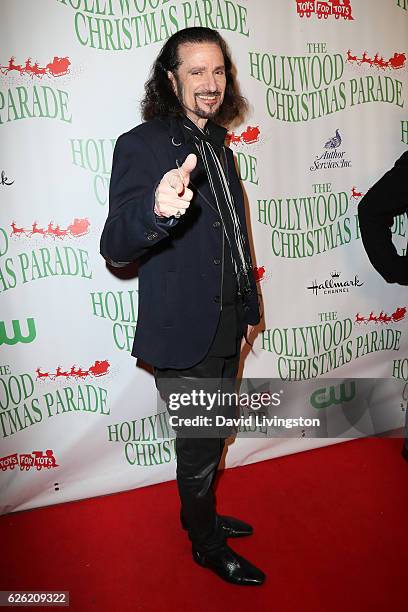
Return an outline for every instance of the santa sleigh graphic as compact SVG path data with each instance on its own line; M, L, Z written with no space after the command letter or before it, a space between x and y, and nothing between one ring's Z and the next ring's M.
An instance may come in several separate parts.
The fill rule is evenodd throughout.
M73 223L67 227L68 232L73 236L78 237L83 236L89 232L90 221L86 218L82 219L75 218Z
M20 74L27 74L32 78L36 77L41 78L45 75L56 77L66 75L69 71L69 67L71 64L69 57L62 57L54 56L53 60L46 65L41 67L38 62L33 63L31 57L27 58L24 64L15 64L15 56L11 56L7 66L0 66L0 71L3 75L14 71Z
M236 145L239 143L252 144L258 142L259 138L260 132L259 126L247 126L246 130L240 134L236 134L233 132L227 135L228 140L228 144L232 144Z
M263 266L259 266L261 267L257 267L253 268L253 272L255 280L257 283L261 281L264 277L265 271L265 267Z
M258 126L248 126L246 130L242 132L241 137L242 141L246 143L247 144L252 144L258 141L260 132L260 130Z
M55 77L66 75L69 71L70 61L68 57L62 57L54 56L53 61L47 64L46 68L51 75Z
M367 325L369 323L382 324L397 323L404 319L406 315L407 311L407 306L402 307L398 307L390 316L382 310L377 317L372 310L367 318L363 316L358 313L356 314L355 323L359 324L363 323Z
M405 67L406 57L405 53L394 53L394 56L388 60L388 64L394 69L399 69Z
M96 360L93 365L89 368L89 373L96 377L104 375L108 373L109 367L110 365L108 360L104 360L102 361Z
M350 2L350 0L330 0L326 1L314 0L296 0L297 6L297 12L301 18L302 17L310 18L313 12L315 13L319 19L326 19L333 14L336 20L341 17L348 20L353 20Z
M405 318L405 316L407 312L407 307L399 307L392 313L391 317L394 322L398 322Z
M108 374L110 365L109 360L96 360L89 368L85 369L81 367L76 368L76 364L72 365L70 369L65 370L59 365L54 372L48 371L43 373L39 367L36 368L36 380L42 380L55 381L64 378L66 381L69 377L77 380L86 378L89 376L99 377Z

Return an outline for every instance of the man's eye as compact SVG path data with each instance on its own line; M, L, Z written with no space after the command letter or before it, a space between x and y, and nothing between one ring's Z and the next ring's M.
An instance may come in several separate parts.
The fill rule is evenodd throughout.
M215 73L218 75L222 75L222 77L225 73L223 70L220 70Z
M199 75L203 73L201 71L197 71L192 73L194 75Z

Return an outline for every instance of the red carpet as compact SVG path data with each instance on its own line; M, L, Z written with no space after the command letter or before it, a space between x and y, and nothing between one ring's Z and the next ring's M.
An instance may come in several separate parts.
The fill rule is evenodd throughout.
M408 608L408 597L406 588L408 561L408 465L400 457L401 439L364 439L345 443L225 471L220 477L217 491L219 512L234 515L252 523L255 529L253 537L229 541L233 548L267 572L267 581L262 587L246 588L227 584L207 570L199 567L191 560L189 543L178 523L178 502L175 481L123 493L8 515L0 519L2 553L1 589L69 590L73 611L172 611L217 612L221 610L295 612L405 612Z

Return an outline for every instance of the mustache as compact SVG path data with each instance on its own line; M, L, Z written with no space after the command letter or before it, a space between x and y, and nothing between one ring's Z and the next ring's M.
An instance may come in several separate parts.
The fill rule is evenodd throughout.
M218 98L221 94L221 93L219 90L213 91L206 90L208 91L203 91L197 92L193 95L197 96L201 95L210 96L218 96Z

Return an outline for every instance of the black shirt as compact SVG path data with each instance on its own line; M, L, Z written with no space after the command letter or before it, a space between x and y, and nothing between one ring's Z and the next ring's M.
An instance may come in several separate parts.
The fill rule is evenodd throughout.
M238 287L230 247L224 230L224 248L223 259L224 265L220 317L215 336L206 356L218 356L223 357L231 356L236 353L245 327L244 323L242 301L238 293ZM204 130L211 138L212 144L220 160L222 167L226 161L223 151L226 130L208 120ZM191 139L191 134L185 126L191 124L191 120L187 118L180 119L183 131L187 139ZM201 173L207 174L197 148L197 170ZM219 199L219 205L224 217L228 216L227 205L223 198ZM223 223L220 216L219 221Z

